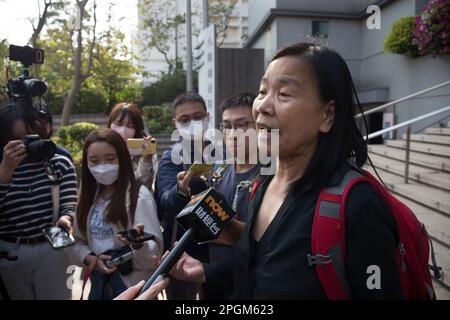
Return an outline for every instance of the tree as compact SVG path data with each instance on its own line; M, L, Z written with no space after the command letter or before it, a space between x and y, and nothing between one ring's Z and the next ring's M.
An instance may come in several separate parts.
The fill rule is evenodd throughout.
M69 118L77 95L81 88L81 84L90 76L93 60L93 55L96 39L96 27L97 23L96 14L96 1L94 0L93 11L93 18L94 22L92 36L92 40L90 44L90 47L86 65L83 72L83 51L84 47L83 40L83 21L85 17L86 3L87 5L88 0L77 0L77 24L76 29L77 46L74 52L74 72L72 84L69 92L64 102L64 106L61 118L61 124L66 126L69 122Z
M101 113L108 112L108 107L119 101L132 101L141 102L141 89L134 76L139 70L133 66L133 56L125 42L125 36L111 21L111 14L109 14L105 21L108 28L101 32L97 32L95 45L92 54L92 66L90 72L90 76L83 81L75 98L71 113ZM74 62L75 50L73 42L77 32L72 27L73 23L67 23L70 13L67 5L57 18L49 19L48 26L37 44L46 51L46 62L41 68L42 79L48 83L49 90L46 99L49 104L52 113L60 114L63 108L64 100L71 88L75 71ZM91 55L91 50L83 50L81 60L86 63ZM92 34L93 26L84 26L84 32ZM83 47L90 46L90 40L83 40Z
M140 13L143 18L140 28L145 30L145 34L141 37L141 41L145 41L145 46L147 51L155 49L162 54L168 66L168 74L172 74L176 68L178 59L177 48L178 39L182 37L179 31L179 26L185 23L185 16L176 14L175 0L141 0L139 6ZM175 57L170 57L169 51L173 44L175 47Z
M218 48L222 46L227 36L227 32L229 28L233 11L238 1L239 0L208 0L209 6L209 18L211 23L216 25L217 44Z
M100 35L96 45L96 49L94 55L94 61L92 69L95 78L91 78L90 86L93 87L101 88L110 108L117 102L123 99L129 100L134 100L139 97L131 90L135 85L135 81L132 76L140 70L129 62L133 55L124 43L126 35L117 28L113 26L111 13L112 4L110 4L109 13L106 21L109 28Z
M8 44L6 39L0 40L0 83L2 88L6 83L7 79L3 70L5 70L4 59L7 56L8 52ZM8 98L6 95L4 90L1 90L0 97L0 101L1 105L5 104L8 100Z
M42 31L48 17L49 13L49 8L52 4L52 0L47 0L49 1L44 0L44 9L42 13L41 14L40 7L40 1L38 0L39 13L38 17L38 21L36 25L35 24L30 18L29 20L33 29L33 33L30 41L33 48L37 48L37 43L39 39L41 31ZM33 76L37 78L38 76L39 78L38 66L39 65L35 64L31 67L33 67Z

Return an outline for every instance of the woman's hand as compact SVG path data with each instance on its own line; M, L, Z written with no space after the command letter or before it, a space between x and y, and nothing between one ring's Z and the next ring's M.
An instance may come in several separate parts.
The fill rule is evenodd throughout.
M132 249L139 250L143 245L143 243L130 242L124 237L120 234L117 234L117 239L126 245L130 245L134 248ZM137 224L133 229L137 231L139 235L142 235L144 232L144 228L145 228L144 224Z
M97 257L96 266L95 264L95 269L101 273L106 274L110 274L114 273L117 269L117 267L110 268L106 267L106 261L111 260L112 257L108 255L101 255Z
M206 282L205 274L204 270L203 265L200 261L190 256L185 252L170 271L170 275L175 278L179 280L201 283ZM170 251L167 251L160 260L158 256L153 255L153 263L156 267L160 265L161 261L165 259L168 255Z
M143 156L142 159L143 163L148 165L153 163L153 154L148 154L150 155ZM151 136L147 136L143 138L145 142L143 145L143 151L145 150L145 146L154 138Z
M65 229L69 234L72 234L73 232L72 221L72 217L68 215L64 215L60 217L56 224L56 225L61 227Z
M136 298L146 281L141 281L136 285L129 288L121 294L114 299L115 300L151 300L155 299L158 294L168 286L169 280L170 279L166 278L165 279L153 285L147 290L143 294Z
M23 160L27 157L26 148L24 144L19 140L12 140L14 141L9 141L6 145L3 150L3 157L0 166L0 182L4 183L8 183L10 181L15 170Z

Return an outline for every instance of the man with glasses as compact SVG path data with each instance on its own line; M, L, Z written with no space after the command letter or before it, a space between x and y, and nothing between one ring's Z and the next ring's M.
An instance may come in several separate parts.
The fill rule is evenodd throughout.
M223 194L227 202L233 209L236 213L235 218L223 237L220 238L218 242L209 244L209 254L210 262L221 261L226 259L232 254L234 242L237 241L245 227L247 216L250 192L252 181L259 173L259 168L257 155L256 126L252 114L252 107L255 95L248 93L243 93L224 100L220 106L222 113L222 121L219 126L223 133L224 141L228 154L234 158L234 164L217 167L213 174L212 180L212 184L217 191ZM206 296L210 299L228 299L231 292L206 292Z
M158 210L163 218L164 229L163 234L165 250L171 249L175 241L182 237L183 231L177 228L175 221L176 216L190 200L190 196L207 187L203 180L193 176L192 172L188 172L190 165L198 158L202 159L203 151L207 144L202 137L207 129L209 116L204 99L196 93L188 92L178 96L172 104L173 122L183 140L187 139L190 150L186 150L183 142L181 163L174 163L172 156L173 150L181 145L181 141L173 145L164 152L158 166L155 184L155 195L157 196ZM166 291L169 299L178 300L195 300L199 287L196 283L185 282L173 279ZM208 246L192 244L186 251L197 259L203 262L208 262ZM201 150L197 150L197 146L201 146Z

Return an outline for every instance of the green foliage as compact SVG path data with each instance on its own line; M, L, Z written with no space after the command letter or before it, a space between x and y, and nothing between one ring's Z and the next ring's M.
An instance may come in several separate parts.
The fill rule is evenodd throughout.
M110 22L112 16L108 16L106 21L109 28L96 36L97 40L94 50L94 58L90 75L83 83L81 89L76 98L72 113L76 114L83 113L104 113L109 111L109 107L120 101L141 101L140 87L136 84L135 75L139 70L132 65L133 57L125 41L125 35ZM58 115L62 112L64 97L68 94L73 80L74 70L73 52L76 45L74 31L70 29L67 20L67 16L73 13L71 4L60 0L58 8L60 15L49 19L48 26L37 45L46 51L46 61L40 68L40 76L48 85L49 89L45 99L49 103L51 112ZM90 49L90 42L92 38L92 26L84 24L85 32L83 36L83 44L86 49ZM86 69L86 64L88 60L89 50L83 50L82 60L83 64L82 70ZM86 19L91 15L87 11Z
M58 140L58 143L65 148L72 154L75 154L82 151L83 145L86 138L90 133L99 127L95 124L87 122L79 122L72 125L59 128L56 135Z
M143 113L146 117L150 133L152 134L171 133L174 129L172 121L172 111L169 105L165 105L157 106L147 106L143 108Z
M7 81L4 70L5 68L4 62L4 58L8 53L8 44L6 40L7 39L4 39L0 41L0 87L4 87L3 86ZM8 99L6 94L3 89L2 91L1 89L0 96L0 105L2 105L8 102Z
M414 41L413 32L415 28L415 17L411 16L412 17L405 17L400 19L393 24L392 29L387 35L384 41L384 51L397 54L404 54L412 57L416 57L419 55L418 48Z
M185 92L186 88L186 75L185 71L181 69L177 69L173 74L163 74L157 82L149 86L142 89L143 105L160 105L165 103L169 104L181 93ZM193 82L197 84L198 75L195 71L194 76Z
M82 151L85 139L90 133L98 128L96 124L85 122L80 122L72 125L59 128L56 135L53 139L55 143L63 147L69 151L73 158L77 173L77 175L79 178L81 173L82 155Z

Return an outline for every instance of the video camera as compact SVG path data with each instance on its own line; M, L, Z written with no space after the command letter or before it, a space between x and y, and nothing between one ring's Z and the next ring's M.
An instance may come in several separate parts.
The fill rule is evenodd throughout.
M9 59L12 61L16 61L21 62L24 68L22 75L14 78L8 79L6 87L6 92L11 101L14 102L22 99L31 104L32 104L32 97L42 97L47 90L47 85L41 80L31 78L28 69L32 64L43 64L45 55L44 50L32 48L28 46L22 47L21 46L9 45Z

